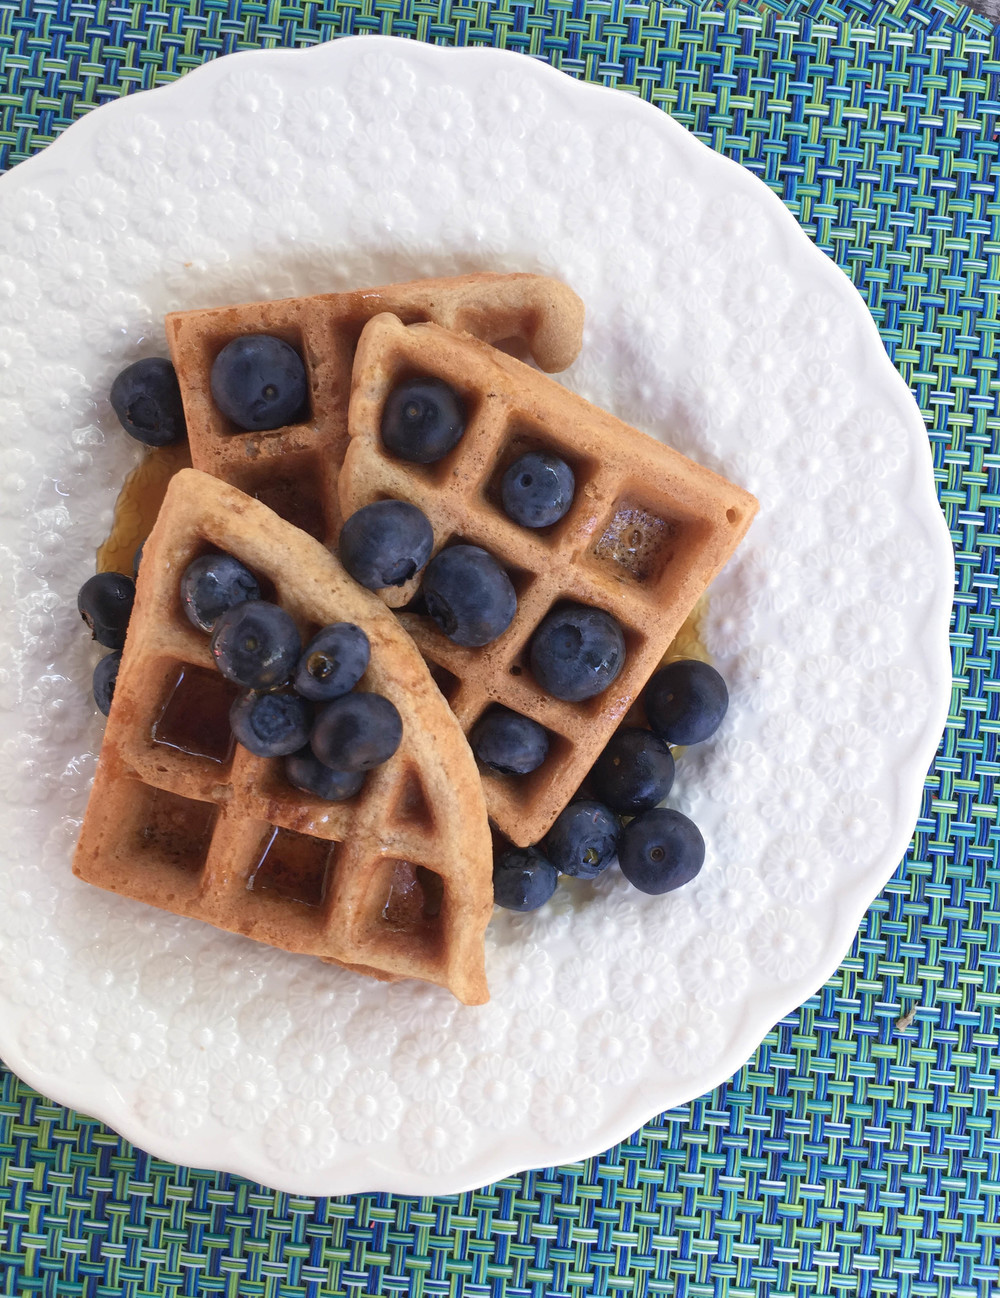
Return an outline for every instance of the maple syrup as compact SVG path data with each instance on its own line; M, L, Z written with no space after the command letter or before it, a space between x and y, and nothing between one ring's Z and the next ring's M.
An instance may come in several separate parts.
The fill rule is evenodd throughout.
M262 840L259 858L247 880L247 891L272 892L288 900L312 907L320 906L324 897L329 869L336 849L336 844L275 826Z
M229 720L230 707L240 691L216 671L182 664L177 670L168 696L159 716L152 726L152 741L191 755L205 758L221 764L229 762L235 743Z
M116 502L111 530L107 538L98 549L96 567L98 572L114 571L132 575L135 553L151 531L171 479L180 469L192 466L187 442L175 445L149 449L140 462L126 477Z
M422 928L440 915L443 901L443 884L440 877L423 866L400 860L393 863L386 899L382 909L382 918L390 929L403 933L410 933Z
M673 557L672 543L678 535L678 524L654 514L637 504L622 502L592 550L596 558L617 565L640 583L656 579Z
M196 801L162 789L145 787L145 804L142 808L136 837L138 854L151 853L161 860L166 859L172 866L190 873L197 873L202 867L207 852L215 822L217 810L213 804Z

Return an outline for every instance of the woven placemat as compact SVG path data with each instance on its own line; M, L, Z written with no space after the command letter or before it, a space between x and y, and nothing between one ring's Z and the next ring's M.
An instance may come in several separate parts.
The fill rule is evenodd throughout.
M743 1296L914 1295L990 1298L1000 1290L1000 1163L997 1020L1000 925L996 788L1000 704L997 558L1000 461L997 446L1000 214L996 112L1000 111L1000 53L991 23L956 4L766 4L718 9L636 3L463 4L422 0L343 0L339 3L57 3L0 3L0 167L15 164L95 105L135 89L156 86L221 53L374 31L452 44L492 44L536 55L574 75L641 94L766 181L866 296L891 356L920 401L929 430L940 497L955 543L958 573L952 639L956 680L946 734L926 786L920 819L906 860L869 911L847 960L824 988L770 1033L751 1061L725 1087L656 1119L598 1159L509 1178L477 1192L433 1200L379 1195L319 1200L286 1196L232 1177L169 1166L132 1148L99 1123L49 1102L0 1068L0 1293L88 1298L206 1295L318 1298L322 1295Z

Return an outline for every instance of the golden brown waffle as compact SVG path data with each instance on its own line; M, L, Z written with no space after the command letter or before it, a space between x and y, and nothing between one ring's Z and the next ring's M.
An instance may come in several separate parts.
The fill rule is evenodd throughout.
M466 1004L487 1000L482 938L492 910L492 851L480 780L469 747L415 647L381 601L354 583L324 547L236 489L189 468L174 477L144 552L133 613L94 784L74 861L74 873L93 884L291 951L311 954L381 978L413 977L448 986ZM284 781L283 759L261 759L232 743L227 717L234 690L214 667L207 636L190 625L179 602L179 580L190 560L215 547L235 555L262 580L264 594L290 612L305 641L322 625L348 619L366 630L372 659L360 688L382 693L395 704L403 720L403 741L393 758L369 774L361 793L344 803L330 803L300 792Z
M352 292L175 313L166 317L167 337L182 391L193 466L239 487L325 543L333 542L340 527L337 476L348 443L347 410L354 351L363 326L374 315L389 310L407 322L429 321L531 354L541 368L555 372L573 363L582 342L583 303L566 285L539 275L483 273L447 279L431 279ZM269 432L249 433L236 430L214 404L210 389L211 366L221 349L234 338L245 333L268 333L282 338L298 349L305 362L309 387L309 415L302 423Z
M344 518L365 504L386 497L409 500L425 512L434 529L435 551L452 541L484 546L506 567L519 597L517 611L508 631L484 648L462 648L445 637L428 618L405 612L401 619L429 663L464 730L468 731L491 704L499 703L536 720L550 732L547 761L529 776L507 776L482 767L488 811L501 831L520 846L539 842L563 809L658 664L691 608L742 539L759 506L752 495L594 406L529 367L472 338L455 335L429 323L408 327L391 315L381 315L367 325L357 348L350 411L351 442L339 478ZM534 681L527 661L530 637L549 609L565 600L597 607L616 617L625 635L627 658L619 677L603 694L581 703L565 703L547 694ZM381 412L388 394L400 380L417 374L440 377L462 395L470 420L456 450L436 464L406 464L383 451L380 434ZM508 519L500 507L500 480L508 465L526 450L554 451L572 465L576 480L574 503L564 519L549 528L529 531ZM393 606L402 607L416 592L419 576L402 588L378 592Z

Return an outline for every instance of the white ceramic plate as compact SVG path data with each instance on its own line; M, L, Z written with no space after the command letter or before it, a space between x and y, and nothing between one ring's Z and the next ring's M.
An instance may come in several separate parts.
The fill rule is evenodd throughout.
M474 1186L524 1167L573 1160L608 1147L655 1113L711 1089L741 1065L775 1021L814 991L838 965L866 908L904 854L948 703L951 548L935 497L925 428L858 295L761 182L700 144L663 114L623 94L583 86L525 57L361 37L302 52L242 53L93 113L0 183L0 581L2 588L0 803L0 1057L45 1094L102 1118L137 1144L173 1161L232 1170L288 1191L329 1194L375 1189L434 1194ZM165 354L161 317L169 309L298 294L478 268L540 270L565 278L587 303L587 341L567 384L756 492L763 508L743 548L713 587L701 636L731 685L732 705L722 732L681 759L673 802L696 818L710 846L701 878L670 897L641 897L613 870L595 886L564 884L543 911L524 917L498 912L487 937L491 1005L467 1010L436 989L381 985L105 895L73 880L69 863L103 729L88 696L95 656L74 608L125 472L137 457L105 404L111 376L138 355Z

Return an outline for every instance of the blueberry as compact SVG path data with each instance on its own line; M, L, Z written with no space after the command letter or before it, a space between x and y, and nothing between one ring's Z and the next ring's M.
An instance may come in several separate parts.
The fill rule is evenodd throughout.
M241 563L228 553L202 555L188 565L181 579L180 588L182 604L190 622L202 631L211 632L220 616L230 608L246 601L260 599L260 587L254 575Z
M237 604L221 615L215 624L210 647L217 666L226 678L248 689L267 690L283 685L290 677L301 654L301 641L294 622L284 610L269 602L257 600Z
M646 687L644 701L647 718L652 729L668 743L684 745L694 744L710 737L716 730L725 716L728 706L728 689L721 675L707 663L691 659L672 662L654 674Z
M308 741L312 720L311 708L305 700L294 694L263 693L250 691L235 699L230 710L230 724L236 739L249 751L258 757L273 757L286 756L301 749Z
M94 669L92 682L94 699L98 708L105 716L109 715L114 693L121 660L121 651L115 651L101 658Z
M341 530L338 546L340 559L347 572L360 584L371 590L402 585L427 565L433 546L433 531L427 518L416 506L401 500L384 500L360 508L345 521Z
M601 610L576 604L567 604L552 610L542 622L532 638L530 650L531 669L539 685L550 694L564 701L579 702L600 694L617 678L625 662L625 642L620 626L611 616Z
M549 745L548 735L544 728L533 720L504 707L496 706L485 713L472 729L469 739L475 756L485 765L504 774L519 775L526 774L538 768L546 758Z
M135 583L132 578L116 572L103 572L90 577L79 590L77 602L78 610L91 631L94 640L108 648L119 650L124 646L126 634L135 596Z
M495 860L493 875L495 904L508 909L523 912L534 910L544 904L554 893L558 880L557 870L551 862L535 848L512 848Z
M307 400L307 380L304 364L298 352L282 339L267 334L251 334L235 338L223 348L214 361L211 373L211 390L214 401L225 416L241 430L262 431L280 428L296 421L303 415Z
M509 577L492 555L479 547L462 544L442 550L428 565L422 584L422 591L428 613L446 636L459 645L476 648L491 643L508 628L516 612L517 597Z
M360 791L366 777L364 771L348 772L333 769L320 762L307 746L287 757L285 763L286 778L293 787L327 801L342 801L354 796Z
M539 452L529 452L513 462L503 475L501 493L504 512L514 521L527 528L541 528L555 523L565 516L573 501L575 482L573 471L565 461L555 455Z
M397 385L388 396L383 409L381 428L382 441L388 452L405 461L424 464L440 460L457 445L465 430L466 417L463 405L457 393L441 380L433 378L414 378Z
M661 894L672 890L691 880L699 873L705 859L705 842L696 825L680 812L665 808L656 808L637 816L624 829L619 847L619 860L622 873L640 891L651 894Z
M648 730L628 727L619 730L611 739L592 769L590 777L595 794L614 811L621 815L633 815L657 806L669 792L674 778L674 761L668 744Z
M354 624L345 622L328 625L318 632L306 647L299 661L294 678L294 689L304 698L316 701L330 701L347 693L358 683L366 670L370 659L370 647L367 635Z
M402 739L402 721L396 707L384 696L374 693L352 692L327 704L318 712L311 736L311 747L316 757L324 764L341 771L366 771L382 764L395 753Z
M179 385L173 365L162 357L135 361L115 378L110 391L110 402L125 431L134 438L146 445L157 447L179 442L187 433Z
M603 872L615 858L621 829L621 823L606 805L590 799L580 799L569 804L555 821L545 840L545 853L559 872L590 880Z
M136 550L133 557L133 579L137 580L144 549L145 541L143 541Z

